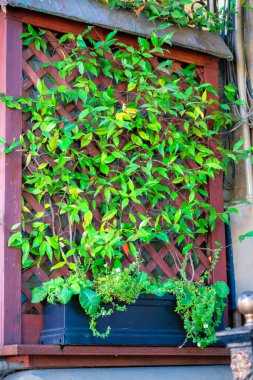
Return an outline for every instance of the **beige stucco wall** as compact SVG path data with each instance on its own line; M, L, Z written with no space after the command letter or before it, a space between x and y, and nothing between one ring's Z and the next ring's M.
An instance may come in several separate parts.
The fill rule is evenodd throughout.
M245 239L242 243L238 242L238 236L243 234L253 229L253 205L239 205L238 208L240 211L240 215L233 214L231 217L231 229L233 245L233 254L236 286L236 290L237 296L242 292L246 290L253 290L253 237Z

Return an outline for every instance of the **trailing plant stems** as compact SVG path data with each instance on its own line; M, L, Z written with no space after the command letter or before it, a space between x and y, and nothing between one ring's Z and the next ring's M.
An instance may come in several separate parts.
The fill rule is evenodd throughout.
M245 68L246 66L244 50L244 43L243 32L244 28L242 20L243 20L242 4L241 0L236 0L236 4L235 25L235 41L236 61L237 75L239 96L241 100L242 100L246 103L240 106L240 113L243 120L242 126L242 130L244 141L244 149L246 150L250 149L251 145L251 138L249 126L247 122L248 117L246 107L247 102L246 81L246 75ZM253 171L251 159L251 155L245 159L246 190L246 199L253 202Z

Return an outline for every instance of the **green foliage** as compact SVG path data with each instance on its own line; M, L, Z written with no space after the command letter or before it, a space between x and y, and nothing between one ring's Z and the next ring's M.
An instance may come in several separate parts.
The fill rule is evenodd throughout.
M198 254L194 242L198 234L207 234L214 229L218 219L228 222L229 210L219 214L209 202L205 186L219 171L225 171L228 158L237 161L250 153L241 149L241 142L235 145L233 153L224 149L215 136L220 129L232 124L228 106L219 110L215 89L208 83L201 84L194 64L172 71L173 62L165 58L158 60L155 67L151 65L151 59L167 55L170 36L158 37L154 32L149 39L139 38L137 48L120 43L115 37L116 31L109 33L105 40L93 40L89 28L81 35L68 34L61 37L60 42L72 47L70 53L61 61L44 65L52 65L61 78L65 78L75 73L71 89L59 84L48 89L43 79L37 83L37 94L32 98L1 97L8 107L20 109L30 116L31 128L4 151L9 155L14 149L22 150L25 161L23 176L23 189L34 196L44 211L36 212L24 202L22 208L22 232L16 232L10 237L9 245L23 250L22 264L24 269L35 264L39 266L45 256L52 264L52 270L67 266L70 275L67 279L56 278L33 290L33 303L42 301L67 303L75 294L86 313L91 316L91 329L96 336L106 337L110 330L100 334L96 329L96 318L112 313L114 309L123 310L121 304L134 303L141 293L152 293L157 295L174 294L177 299L177 312L182 316L187 335L202 347L214 341L215 328L220 322L227 293L223 285L204 286L218 259L219 249L215 250L210 270L206 272L198 283L193 282L186 270L187 264ZM141 244L159 240L169 244L173 237L184 257L180 272L180 278L163 282L149 277L140 270L141 261L140 256ZM30 28L23 36L26 45L34 42L37 48L48 49L42 42L44 33ZM60 114L60 108L74 108L72 121ZM128 268L122 269L123 252L135 262ZM229 101L233 102L233 91L228 87ZM102 75L107 86L98 86ZM110 305L109 310L105 309L106 304Z
M239 241L241 242L247 238L249 237L253 237L253 231L250 231L244 234L239 236Z
M207 28L212 31L221 30L224 25L225 17L228 18L228 15L224 13L224 8L220 9L217 15L209 11L204 3L199 2L194 4L192 0L134 0L100 0L100 2L108 4L109 7L113 9L127 9L135 12L138 17L141 13L145 13L149 19L149 20L154 21L158 19L177 25L182 26L193 25L199 28Z
M100 300L101 298L100 294L97 293L90 289L86 288L82 288L79 294L79 300L82 307L86 312L87 313L92 315L93 314L96 312L100 304Z
M126 305L135 303L138 298L141 294L154 294L161 297L167 294L175 295L177 303L175 311L182 317L187 335L187 340L190 339L200 347L202 348L216 342L215 332L221 321L224 309L226 305L224 301L227 297L229 293L229 288L225 283L220 281L208 286L203 286L203 282L198 283L181 280L174 281L168 278L164 283L148 277L147 273L139 271L139 267L138 263L134 263L124 270L118 268L114 269L107 267L103 269L98 273L94 275L94 280L80 280L80 276L76 274L72 274L68 279L57 278L45 283L41 287L33 289L32 294L32 302L38 303L47 298L47 301L52 303L59 302L65 304L69 302L73 295L79 294L80 305L91 318L90 327L94 335L101 338L106 338L110 332L110 326L102 333L96 329L97 319L111 315L114 310L122 311L126 311Z
M186 284L185 282L177 281L173 289L173 294L175 294L177 299L177 305L176 310L181 316L184 323L184 327L187 332L187 338L190 339L200 347L203 348L213 343L216 341L215 334L215 330L219 325L222 318L223 312L225 306L224 299L229 295L229 288L225 283L220 281L209 287L197 286L196 283L190 283Z
M41 30L38 31L35 29L30 25L28 25L27 30L27 32L21 34L20 38L24 39L23 40L23 44L26 45L31 45L33 42L37 50L43 49L42 50L45 52L47 48L47 45L43 37L45 33L45 31Z

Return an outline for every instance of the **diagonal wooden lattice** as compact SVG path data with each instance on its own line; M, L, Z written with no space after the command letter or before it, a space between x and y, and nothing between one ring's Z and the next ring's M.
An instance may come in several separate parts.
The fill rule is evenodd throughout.
M39 79L43 79L48 88L61 84L70 90L73 79L79 74L75 71L65 79L61 78L54 67L41 67L46 62L56 62L68 56L70 50L67 46L63 47L58 43L58 34L47 31L44 37L48 45L46 53L38 49L32 44L25 48L23 54L23 96L33 97L37 95L36 85ZM150 244L138 243L137 247L143 258L143 270L156 277L171 278L178 276L183 258L182 250L185 245L191 243L191 239L186 239L178 246L176 239L172 237L169 244L159 240L152 240ZM32 305L30 301L32 288L51 278L59 276L67 276L67 269L63 268L50 272L51 262L43 257L40 268L34 266L23 272L22 289L22 303L23 313L41 313L41 305ZM186 270L189 276L197 280L210 266L210 260L207 249L209 245L208 236L199 234L194 242L194 250L189 253ZM127 222L129 210L134 214L141 213L150 217L155 218L155 208L150 207L149 202L141 204L131 203L126 210L124 218ZM61 105L58 110L58 115L71 121L77 112L82 110L82 105L73 103L65 107ZM32 194L24 191L23 195L25 204L29 204L29 210L36 212L46 211L42 201L40 204ZM103 201L103 193L96 196L97 208L94 213L95 223L99 226L101 222L100 206ZM126 85L121 83L119 86L115 84L117 99L120 104L125 102ZM101 88L107 88L110 84L109 78L102 74L93 81ZM94 156L100 154L94 141L85 148L85 153ZM173 201L174 207L180 208L183 201L190 195L186 191ZM23 129L25 133L31 126L30 116L25 113ZM177 192L177 185L164 178L162 184ZM171 72L180 70L185 66L182 62L174 61ZM47 216L45 220L52 228L57 228L57 221L53 221L51 216ZM161 60L159 57L150 59L151 64L155 69ZM203 80L201 66L196 68L200 84ZM58 209L56 203L61 199L56 197L52 199L54 210ZM172 122L180 128L182 122L172 117ZM130 261L135 259L125 255L124 264L128 265ZM83 233L83 227L78 224L77 229L78 233ZM193 163L186 160L185 165L191 168ZM32 169L33 163L32 159L26 170ZM123 136L122 144L127 142L127 136ZM31 226L26 225L27 232L31 232ZM109 53L106 58L111 61ZM199 200L204 201L198 193ZM116 165L124 165L119 161ZM46 158L50 163L50 156ZM159 208L163 201L159 201ZM43 161L38 157L39 163ZM71 170L71 162L68 167Z

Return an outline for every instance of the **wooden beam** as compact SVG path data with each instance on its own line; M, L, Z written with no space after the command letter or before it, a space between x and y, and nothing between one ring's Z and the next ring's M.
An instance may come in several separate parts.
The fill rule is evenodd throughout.
M97 346L68 346L62 347L58 345L16 345L10 346L0 347L0 356L4 357L4 360L11 361L23 361L25 368L63 368L86 367L134 366L151 366L174 365L226 365L230 363L230 358L228 350L224 348L211 348L201 349L194 347L181 348L175 347L131 347Z
M214 243L217 241L221 243L222 245L221 251L219 256L219 260L212 274L212 283L218 281L222 281L227 282L226 250L225 235L225 227L223 222L219 219L217 219L216 224L214 230L210 233L209 238L210 246L211 250L219 247ZM224 211L223 188L223 172L216 174L214 180L210 179L208 183L209 201L212 206L216 209L217 213L221 213ZM219 91L218 72L218 59L208 66L204 68L204 82L209 83ZM216 147L213 145L212 149Z
M10 228L16 223L20 222L21 216L21 153L13 152L7 155L3 154L3 148L1 148L0 155L0 261L0 344L7 344L20 343L21 339L21 269L20 250L14 249L8 247L8 240L11 234ZM16 97L22 94L22 44L19 37L22 32L22 24L9 18L2 10L0 12L0 93ZM7 144L11 144L15 138L17 139L21 133L22 129L22 117L20 111L8 109L1 102L0 107L0 136L6 140Z
M5 346L0 346L0 356L25 355L46 355L50 356L54 355L67 356L76 356L74 355L89 356L93 355L96 356L110 355L115 356L140 356L144 355L151 356L194 356L215 356L219 355L223 356L227 356L229 351L225 348L215 347L210 347L203 349L196 347L182 347L182 348L166 346L125 346L75 346L67 345L69 346L51 345L7 345Z
M192 357L186 356L182 357L176 356L160 356L156 357L150 356L111 356L113 357L103 356L98 357L90 356L83 357L78 355L70 358L70 360L66 359L66 357L58 356L51 357L47 355L43 356L28 356L26 360L27 364L27 369L38 368L61 368L94 367L115 367L154 366L166 366L213 365L229 365L230 361L228 356L224 358L219 356L213 357L197 357L199 356ZM16 361L20 361L17 356ZM26 364L24 361L24 367Z
M64 33L68 33L71 32L75 34L81 34L87 26L85 23L74 21L51 15L22 9L20 8L14 8L8 7L7 10L9 17L27 24L31 24L40 28L57 31ZM202 66L207 66L217 61L217 58L213 56L188 49L174 46L169 48L170 54L163 55L167 58L186 63L193 63ZM117 35L118 40L120 41L138 48L137 37L126 33L119 33ZM96 40L105 39L105 38L109 31L106 29L97 26L91 33L92 37Z

